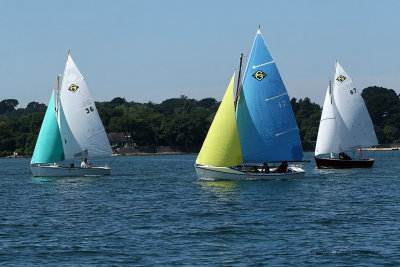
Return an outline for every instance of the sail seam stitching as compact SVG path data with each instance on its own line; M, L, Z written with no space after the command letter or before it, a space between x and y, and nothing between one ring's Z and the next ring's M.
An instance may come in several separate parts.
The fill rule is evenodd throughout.
M105 130L101 130L93 134L88 136L88 138L90 138L99 134L105 132Z

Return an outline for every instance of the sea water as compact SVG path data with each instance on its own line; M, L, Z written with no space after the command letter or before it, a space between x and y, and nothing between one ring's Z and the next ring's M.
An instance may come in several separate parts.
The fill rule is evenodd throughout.
M5 266L68 266L72 265L115 266L255 266L319 266L323 265L342 266L400 266L400 200L399 163L400 151L380 151L373 154L376 161L373 169L317 170L314 161L302 164L307 173L303 179L290 180L222 182L198 181L193 165L197 155L131 156L92 160L95 165L111 164L113 175L106 177L32 178L29 167L29 159L0 159L0 265ZM313 153L305 153L305 159L313 159Z

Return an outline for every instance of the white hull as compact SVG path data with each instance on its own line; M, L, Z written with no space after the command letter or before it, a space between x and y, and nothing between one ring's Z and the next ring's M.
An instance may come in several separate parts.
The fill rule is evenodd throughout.
M220 167L201 165L195 165L196 172L199 179L204 180L266 180L287 179L291 179L300 178L304 177L305 172L302 168L293 166L289 166L288 168L291 172L281 173L276 173L272 172L268 173L258 172L259 173L251 172L245 172L230 168L226 167Z
M73 167L73 168L55 165L41 165L43 166L35 165L31 165L31 170L34 177L54 177L85 176L101 176L110 175L111 170L108 166L102 167L95 167L87 168Z

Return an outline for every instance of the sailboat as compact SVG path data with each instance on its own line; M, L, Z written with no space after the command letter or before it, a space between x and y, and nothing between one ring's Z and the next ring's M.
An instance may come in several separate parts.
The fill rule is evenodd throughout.
M263 163L274 164L278 162L301 161L303 156L299 132L287 92L275 63L263 39L259 28L256 35L241 86L240 85L240 66L235 100L233 91L234 87L235 74L233 75L198 156L196 160L195 168L199 179L226 180L258 180L295 178L304 176L304 170L298 166L289 166L285 172L277 172L269 166L262 168Z
M315 160L318 168L367 168L373 166L374 159L368 158L362 158L362 148L374 146L378 145L378 143L372 122L360 91L354 87L352 80L339 63L336 61L334 80L333 86L330 81L326 94L323 107L317 139L315 153ZM356 150L360 150L360 159L352 159L343 153ZM330 157L320 157L324 154L330 154ZM334 157L338 152L341 157Z
M103 157L112 155L112 151L103 125L96 108L95 104L82 75L79 71L68 51L67 60L61 86L59 90L59 75L57 78L57 91L53 90L38 137L31 162L31 170L34 177L47 176L51 177L66 176L109 175L111 170L108 166L84 168L76 167L72 165L66 166L59 164L66 160L80 159L91 157Z

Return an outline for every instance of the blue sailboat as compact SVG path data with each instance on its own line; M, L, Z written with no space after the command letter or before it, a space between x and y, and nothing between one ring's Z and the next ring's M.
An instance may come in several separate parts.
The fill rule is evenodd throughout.
M301 161L303 156L299 132L288 94L275 63L262 37L260 29L258 29L241 86L237 88L237 99L233 101L233 97L224 97L197 159L195 167L199 179L217 179L228 180L292 178L304 176L304 170L298 166L286 166L287 162ZM228 153L222 154L227 160L217 159L207 154L215 154L219 151L227 151L228 146L232 151L232 146L240 146L237 150L241 157ZM209 141L215 134L216 130L231 133L232 138L225 138L223 142L224 146L220 145L217 140ZM231 112L235 118L229 126L226 119L221 121L219 112ZM237 102L236 114L233 103L227 110L222 108L228 106L226 102ZM233 96L233 87L231 82L226 94ZM268 165L282 162L281 168L272 168ZM225 164L232 155L237 159L234 163ZM237 129L238 137L233 132ZM214 148L209 147L214 144Z

